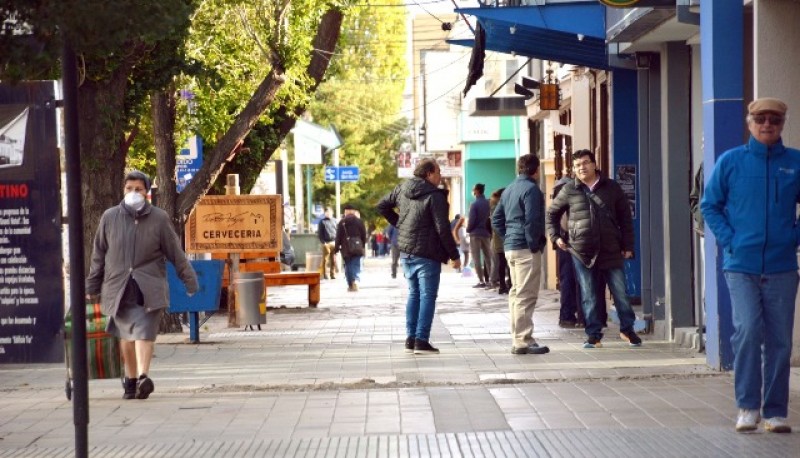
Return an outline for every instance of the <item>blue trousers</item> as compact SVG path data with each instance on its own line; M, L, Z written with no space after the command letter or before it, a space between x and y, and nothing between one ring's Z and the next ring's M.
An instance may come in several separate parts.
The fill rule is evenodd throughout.
M362 260L362 256L353 256L355 257L344 258L344 264L345 277L348 284L349 285L360 280L361 264Z
M422 340L429 341L436 300L440 283L441 263L431 259L406 254L402 259L404 274L407 280L409 292L406 307L406 318L407 336Z
M787 417L789 392L790 364L795 307L795 299L798 288L798 274L794 271L776 274L757 275L729 272L724 273L730 292L734 330L731 340L734 352L735 393L738 407L744 409L759 410L763 407L763 417Z
M598 300L598 291L597 284L604 281L610 289L620 321L620 330L624 332L632 330L635 319L635 314L631 306L626 293L625 277L623 268L600 269L597 265L590 269L586 267L577 259L573 258L573 263L580 288L582 300L582 305L586 322L585 334L602 340L603 335L602 330L603 324L597 304Z

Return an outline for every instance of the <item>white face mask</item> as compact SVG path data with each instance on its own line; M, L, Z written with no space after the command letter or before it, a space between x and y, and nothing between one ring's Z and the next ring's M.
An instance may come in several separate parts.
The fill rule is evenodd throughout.
M125 195L124 199L124 203L130 207L138 211L144 206L145 200L144 196L140 193L132 191Z

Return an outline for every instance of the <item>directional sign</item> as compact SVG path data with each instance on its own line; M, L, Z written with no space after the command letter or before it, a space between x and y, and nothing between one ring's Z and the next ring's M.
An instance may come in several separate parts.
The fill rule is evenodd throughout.
M331 166L327 166L325 167L324 176L324 180L327 182L333 182L337 181L337 167Z
M299 119L298 119L292 131L296 136L301 136L316 142L328 149L335 149L340 147L343 145L343 141L334 127L325 128L320 125Z
M348 182L355 182L359 180L359 166L340 166L338 172L338 180Z
M338 167L332 166L326 166L324 171L325 175L324 178L326 182L334 182L338 181L349 182L355 182L359 180L360 172L358 166L342 166Z

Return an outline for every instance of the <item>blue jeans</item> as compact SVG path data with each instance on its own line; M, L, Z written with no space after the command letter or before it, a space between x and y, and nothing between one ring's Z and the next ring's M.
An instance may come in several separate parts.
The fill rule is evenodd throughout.
M738 408L758 410L762 407L762 383L763 387L763 414L764 418L786 417L789 394L790 362L795 308L795 299L798 288L798 274L794 271L776 274L758 275L729 272L724 273L730 293L734 331L731 340L735 356L734 361L735 392Z
M603 335L602 331L603 325L598 308L597 282L605 281L611 292L620 322L620 328L621 332L632 331L636 315L630 305L626 292L624 269L620 268L601 269L595 266L590 269L584 266L582 262L573 257L573 263L581 292L582 304L586 322L585 332L587 336L602 339Z
M429 340L436 300L440 283L441 263L427 258L403 254L402 259L403 271L408 283L409 292L406 307L406 318L407 336L426 341Z
M344 267L346 280L349 285L360 280L361 264L362 257L358 256L354 256L356 257L344 258L345 267Z

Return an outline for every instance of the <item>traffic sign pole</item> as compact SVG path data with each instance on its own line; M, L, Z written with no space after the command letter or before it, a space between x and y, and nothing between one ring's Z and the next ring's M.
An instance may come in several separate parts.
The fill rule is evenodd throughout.
M336 217L339 219L341 218L341 201L340 190L339 169L339 149L337 148L333 150L334 162L334 166L336 171L335 192Z

